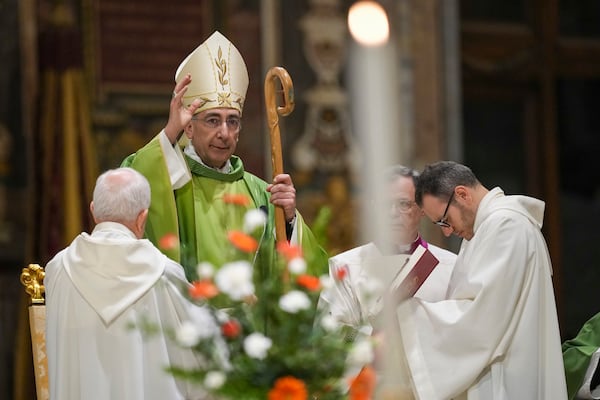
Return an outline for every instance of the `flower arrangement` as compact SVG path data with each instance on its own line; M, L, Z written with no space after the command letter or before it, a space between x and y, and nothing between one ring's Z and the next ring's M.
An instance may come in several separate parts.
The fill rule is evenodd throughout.
M343 399L362 400L370 399L374 389L375 373L370 367L362 367L372 362L373 350L368 341L353 343L346 341L337 322L330 315L322 315L317 307L320 291L331 284L329 276L317 277L306 273L307 267L300 248L280 241L276 250L281 273L257 282L252 270L260 242L255 238L266 226L266 216L261 210L246 211L243 229L228 232L228 239L234 252L232 260L218 268L206 262L199 263L196 268L198 280L193 281L188 293L190 300L208 306L220 330L218 340L226 346L215 345L215 335L191 323L186 323L174 333L179 345L190 347L205 361L201 370L188 370L172 367L169 371L179 378L194 381L219 398L269 400ZM243 206L247 204L242 196L223 199L230 204ZM159 245L169 246L174 244L172 239L164 238Z

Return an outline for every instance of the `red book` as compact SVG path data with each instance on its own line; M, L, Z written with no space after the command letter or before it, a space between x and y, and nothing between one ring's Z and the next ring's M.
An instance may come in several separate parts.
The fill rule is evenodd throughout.
M390 293L398 302L414 295L429 276L434 269L439 264L439 260L426 248L421 245L419 245L406 261L404 265L393 279L390 288Z

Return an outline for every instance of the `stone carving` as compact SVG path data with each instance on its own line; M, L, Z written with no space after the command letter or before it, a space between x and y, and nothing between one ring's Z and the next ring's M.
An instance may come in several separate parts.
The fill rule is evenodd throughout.
M317 77L317 84L307 90L304 99L307 104L304 132L293 148L292 157L295 167L301 171L309 171L318 170L325 173L336 173L351 170L358 161L356 146L352 137L348 109L348 101L346 91L339 85L339 75L345 63L347 34L344 14L340 10L340 2L336 0L312 0L310 10L300 21L300 28L304 34L303 47L306 59Z

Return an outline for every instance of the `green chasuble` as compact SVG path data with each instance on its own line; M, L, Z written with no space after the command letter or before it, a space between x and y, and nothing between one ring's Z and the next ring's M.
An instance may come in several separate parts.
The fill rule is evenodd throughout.
M158 137L156 137L144 147L123 161L122 166L129 166L139 171L149 180L151 187L151 201L146 228L146 237L172 259L183 264L189 280L196 278L195 267L199 262L208 261L217 268L225 263L232 260L233 248L226 235L232 230L242 230L244 215L250 208L260 208L268 212L268 222L260 243L260 247L255 264L255 273L257 278L267 276L274 271L274 249L275 245L274 228L274 207L269 201L270 193L266 192L267 182L245 171L241 159L235 156L230 159L232 170L228 173L221 173L184 156L193 179L179 189L173 190L167 168ZM311 231L305 224L301 216L297 212L297 224L299 243L302 247L304 256L309 267L309 273L320 275L327 272L327 254L319 245ZM251 204L244 206L226 203L222 200L228 195L247 195L251 200ZM160 240L170 234L177 236L180 242L180 248L165 249L160 244Z
M564 365L569 399L574 399L576 395L583 383L588 366L592 355L600 346L600 312L585 323L575 338L565 341L562 346Z

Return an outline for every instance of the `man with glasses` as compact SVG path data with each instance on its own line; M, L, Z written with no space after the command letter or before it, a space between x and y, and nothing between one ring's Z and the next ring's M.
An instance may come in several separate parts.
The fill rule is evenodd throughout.
M404 372L409 374L413 394L420 399L514 399L563 400L567 397L560 338L552 281L552 268L548 251L541 231L544 209L543 201L524 196L508 196L498 187L488 191L468 167L454 162L443 161L426 166L417 184L416 199L427 217L440 227L446 236L453 234L463 238L445 300L429 303L417 298L409 298L395 309L402 339L400 349L406 365Z
M389 196L389 222L388 230L390 234L386 243L369 243L337 255L329 259L330 275L334 283L331 288L322 292L319 305L346 327L349 336L354 336L360 332L370 336L373 329L372 323L381 310L380 303L372 299L372 293L382 289L372 286L390 281L407 257L414 252L418 245L426 247L440 262L414 295L427 301L437 301L445 298L448 283L456 257L454 253L426 242L419 232L419 224L424 213L415 202L415 185L419 177L418 171L398 164L385 171L385 179ZM372 264L377 264L378 269L386 269L389 271L372 271ZM390 262L378 262L387 258ZM340 274L348 275L340 279Z
M255 276L260 277L272 269L274 248L274 206L282 207L287 224L288 239L301 246L310 267L324 269L327 255L320 246L296 209L295 189L290 176L286 174L277 175L270 184L244 170L242 160L234 155L242 126L241 119L248 83L248 73L242 56L232 43L219 32L215 32L186 58L178 68L175 77L176 82L166 126L151 142L124 161L123 165L136 169L146 176L152 186L152 199L145 236L159 246L164 253L185 267L189 279L195 278L194 266L207 261L217 268L230 260L231 246L226 237L229 231L242 229L245 212L253 208L260 208L268 214L268 221L261 239L261 245L255 265L262 269ZM180 245L161 246L161 239L174 236ZM182 132L187 143L180 147Z

